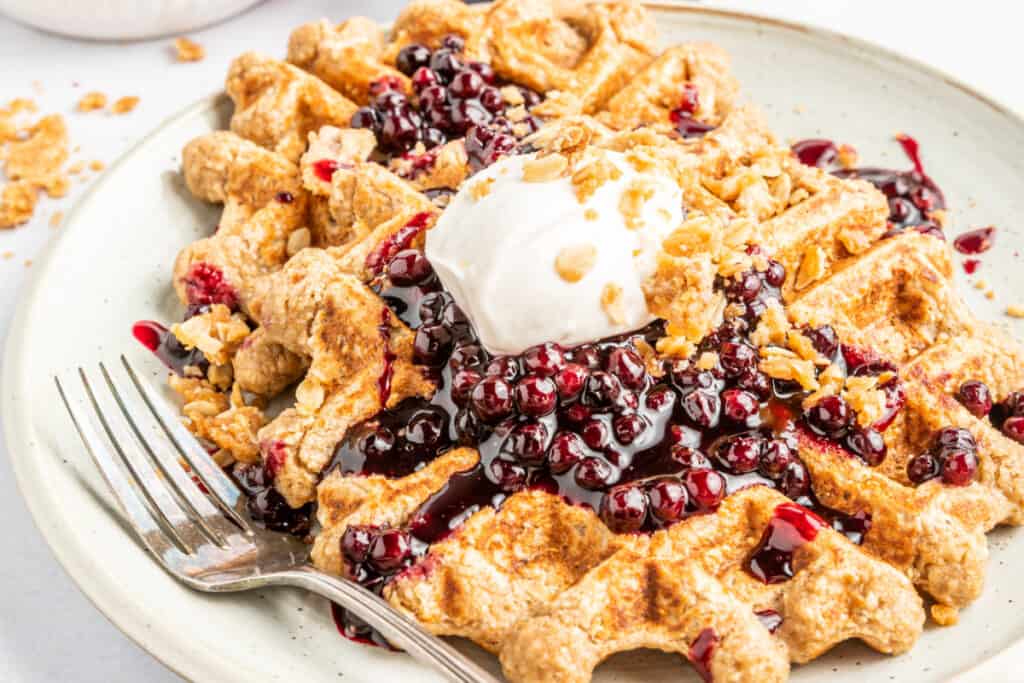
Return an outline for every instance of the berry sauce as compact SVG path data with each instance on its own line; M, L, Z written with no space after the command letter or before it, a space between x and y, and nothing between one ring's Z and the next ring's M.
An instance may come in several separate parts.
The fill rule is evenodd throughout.
M954 248L959 252L966 255L978 255L987 251L993 246L995 234L995 227L986 227L964 233L956 238L953 243Z
M431 150L452 140L465 138L466 150L474 172L519 149L519 139L537 130L541 122L527 112L543 100L540 95L526 88L513 86L519 92L513 99L515 105L506 99L510 92L488 63L467 60L463 54L464 42L459 36L451 35L444 38L441 47L433 51L423 45L411 44L401 49L396 59L396 68L411 79L412 95L405 93L400 79L385 77L371 84L372 103L357 110L351 120L351 127L373 130L378 144L372 158L385 165L396 159L409 163L399 164L399 174L411 178L430 171L438 158ZM525 111L508 118L520 103Z
M413 359L439 387L432 398L409 398L350 429L336 448L330 467L348 475L407 476L455 447L476 448L480 462L453 476L418 508L403 527L352 527L341 543L348 576L377 591L483 507L498 507L513 493L535 488L556 494L570 504L590 507L616 533L650 533L695 515L712 513L727 495L753 485L768 485L816 512L856 543L870 530L870 514L846 515L819 505L813 494L809 470L799 457L798 439L812 438L872 466L885 459L883 432L903 405L904 395L894 365L867 351L844 345L830 326L803 330L816 349L850 375L894 374L882 386L890 409L875 425L860 427L854 410L839 396L829 397L806 411L800 404L806 393L798 385L771 379L759 370L759 355L748 335L771 300L780 300L786 270L770 259L764 272L751 271L717 283L736 314L701 342L696 355L711 351L716 360L703 370L692 361L657 360L651 350L666 332L660 320L636 332L570 348L551 343L538 345L517 356L494 356L481 346L471 323L439 281L428 260L409 240L374 259L376 276L370 285L396 317L415 331ZM348 629L364 641L374 636L358 622Z
M331 183L334 173L341 167L337 161L330 159L321 159L313 162L313 170L318 179L327 183Z
M958 478L969 482L973 477L977 468L976 445L970 433L961 429L948 428L938 432L928 452L918 456L908 464L908 475L916 484L941 475L945 483L957 483ZM1024 390L1012 391L1002 401L996 402L988 386L980 380L970 379L961 384L956 395L957 400L977 419L986 419L1007 437L1019 443L1024 443Z
M770 584L783 582L793 577L794 573L792 564L794 552L799 548L815 539L819 530L826 525L824 521L810 510L794 503L783 503L776 507L758 545L749 558L747 568L751 574L765 583Z
M764 610L756 611L755 614L758 618L763 626L772 634L776 633L779 628L781 627L783 620L782 616L776 611L772 609L766 609Z
M379 275L399 251L408 248L416 237L428 227L432 216L429 212L422 212L413 216L408 223L375 247L368 255L365 262L366 268L374 275Z
M191 374L205 376L210 363L199 349L186 349L168 329L159 323L152 321L139 321L132 325L132 333L135 339L149 350L170 369L181 377ZM191 367L194 372L187 371Z
M710 683L713 679L710 664L720 639L712 628L704 628L691 644L687 654L687 658L705 683Z
M389 308L383 308L381 315L381 320L378 326L378 331L384 345L383 358L383 369L377 381L379 402L381 406L386 406L390 396L395 361L397 357L391 347L391 320L392 314Z
M240 462L234 464L230 473L235 482L247 497L246 506L252 520L270 530L291 534L302 538L308 535L314 515L314 505L310 503L296 509L289 506L285 499L273 486L273 480L283 458L283 450L280 450L280 458L274 458L272 454L265 463L248 465Z
M694 117L699 105L699 92L697 86L692 83L685 83L682 89L679 105L670 111L669 118L677 133L684 139L702 137L708 132L713 130L715 126L699 121Z
M941 227L932 217L932 213L946 208L945 198L941 190L925 172L920 158L918 143L910 136L900 135L896 137L914 167L907 172L873 167L851 168L838 168L839 150L835 143L826 139L806 139L792 145L793 152L802 163L828 170L837 177L862 179L874 185L887 197L889 205L889 231L886 236L891 236L910 228L944 239Z

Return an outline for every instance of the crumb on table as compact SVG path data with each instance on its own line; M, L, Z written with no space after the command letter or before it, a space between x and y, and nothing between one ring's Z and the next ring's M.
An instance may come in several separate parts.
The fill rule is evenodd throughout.
M126 96L118 99L111 106L111 112L115 114L125 114L134 110L140 101L140 98L136 96Z
M77 105L78 112L89 112L105 108L107 104L107 96L102 93L94 91L86 94L80 99Z
M203 46L185 37L179 37L174 42L178 62L194 62L201 61L205 56L205 50Z

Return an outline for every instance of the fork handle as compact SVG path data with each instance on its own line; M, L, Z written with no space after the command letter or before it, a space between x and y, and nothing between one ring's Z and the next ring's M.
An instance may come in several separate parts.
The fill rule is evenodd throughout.
M294 569L275 574L274 581L310 591L328 599L350 611L378 631L390 642L400 647L418 660L435 668L443 673L450 679L459 683L500 683L492 675L473 662L445 641L429 633L417 622L401 613L380 597L355 583L323 573L309 566L302 566Z

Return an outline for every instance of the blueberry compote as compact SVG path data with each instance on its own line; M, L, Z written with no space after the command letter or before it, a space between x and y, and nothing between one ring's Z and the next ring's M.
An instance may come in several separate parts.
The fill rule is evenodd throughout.
M710 666L711 660L720 640L716 632L711 628L705 628L697 636L688 649L687 658L705 683L711 683L713 677Z
M889 205L889 237L910 228L945 239L939 224L932 217L932 213L946 208L944 196L941 190L925 172L920 159L918 143L910 136L900 135L896 137L913 165L912 170L902 171L871 167L845 169L836 167L839 156L839 149L832 141L823 139L809 139L795 143L792 148L795 155L805 164L830 170L833 175L843 178L857 178L870 182L886 195Z
M252 520L273 531L289 533L303 538L309 533L313 516L313 504L308 504L298 509L290 507L283 497L273 486L273 481L276 474L272 456L266 462L248 465L236 462L231 471L232 477L247 497L247 510Z
M675 129L683 139L701 137L715 127L694 118L699 105L699 92L697 86L692 83L686 83L683 87L678 106L670 111L669 118Z
M379 142L374 158L384 164L399 158L410 163L400 166L400 172L410 178L429 171L436 162L436 154L431 150L451 140L465 137L467 154L474 171L489 165L502 156L518 150L519 138L538 129L541 122L529 114L517 116L514 123L505 114L521 104L527 112L543 98L528 88L513 86L519 92L508 102L504 86L488 63L465 59L463 38L453 35L443 38L441 47L433 51L423 45L411 44L401 49L396 59L396 68L410 78L413 94L407 95L399 78L383 77L371 85L372 103L357 110L351 121L351 127L371 129Z
M988 418L992 425L1009 438L1019 443L1024 443L1024 390L1010 392L1001 402L996 402L989 387L981 380L971 379L962 383L957 392L957 398L962 405L978 419Z
M793 559L795 551L804 545L814 540L821 528L825 526L824 521L813 512L802 506L791 503L785 503L776 507L759 543L748 560L748 569L755 577L768 584L778 583L788 580L794 576Z
M199 349L186 349L166 327L159 323L152 321L140 321L133 324L132 333L136 340L157 356L167 367L180 376L197 376L204 377L209 366L209 362Z
M373 286L394 315L415 331L414 359L439 386L431 399L410 398L351 429L336 449L331 466L345 473L401 477L416 471L450 449L463 445L479 450L477 465L457 474L417 509L402 528L352 527L341 542L349 576L377 591L483 507L499 507L509 495L528 489L546 490L574 504L592 508L617 533L649 533L694 515L713 512L728 494L748 486L766 484L831 520L832 526L858 543L870 527L870 514L847 516L820 506L814 498L809 470L797 454L802 435L847 451L872 466L886 456L881 435L903 403L902 387L895 374L883 384L891 407L879 422L865 429L857 425L855 411L837 396L804 411L800 403L807 394L796 385L772 380L759 369L759 354L748 336L771 300L778 300L786 274L782 265L767 258L764 272L753 270L717 283L735 315L702 342L696 355L717 359L708 362L658 360L651 351L665 331L660 321L636 332L570 348L547 342L516 356L493 356L482 347L470 322L441 284L424 254L406 241L401 249L388 248L390 259L375 259ZM894 371L894 365L841 343L829 326L803 330L819 352L852 375L878 375ZM374 635L359 621L341 623L354 638L373 641Z

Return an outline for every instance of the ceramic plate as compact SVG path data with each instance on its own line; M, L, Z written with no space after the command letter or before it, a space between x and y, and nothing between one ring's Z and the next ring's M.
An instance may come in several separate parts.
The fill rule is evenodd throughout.
M190 197L178 172L181 147L192 138L224 126L230 104L219 97L202 101L173 118L110 169L77 208L36 272L11 329L4 367L3 415L9 449L21 489L40 529L64 567L102 612L140 645L187 678L209 681L431 681L440 679L405 656L349 643L338 636L324 600L289 590L216 597L192 593L166 576L129 536L60 405L51 378L56 370L127 354L158 381L163 371L130 337L130 323L141 318L174 320L181 312L169 285L171 263L179 248L213 230L219 211ZM980 272L1003 298L1020 294L1021 268L1013 247L1024 248L1024 236L1014 227L1024 210L1019 178L1024 177L1024 121L943 75L872 46L823 31L716 11L666 9L656 11L666 42L713 39L730 51L746 97L762 105L781 138L828 137L856 145L865 164L909 168L892 135L903 130L920 140L926 165L951 202L954 232L978 225L998 225L999 248L984 256ZM794 681L943 680L986 661L990 672L973 672L969 678L987 681L1012 674L1013 667L992 659L1024 636L1024 587L1017 568L1024 565L1024 536L1011 530L992 533L990 570L985 593L951 629L929 628L911 654L895 658L878 655L858 643L847 643L813 663L793 670ZM673 681L696 676L675 656L645 652L616 656L598 670L599 681ZM980 315L996 321L1008 301L987 302L960 272L962 290ZM494 660L466 645L492 666Z

